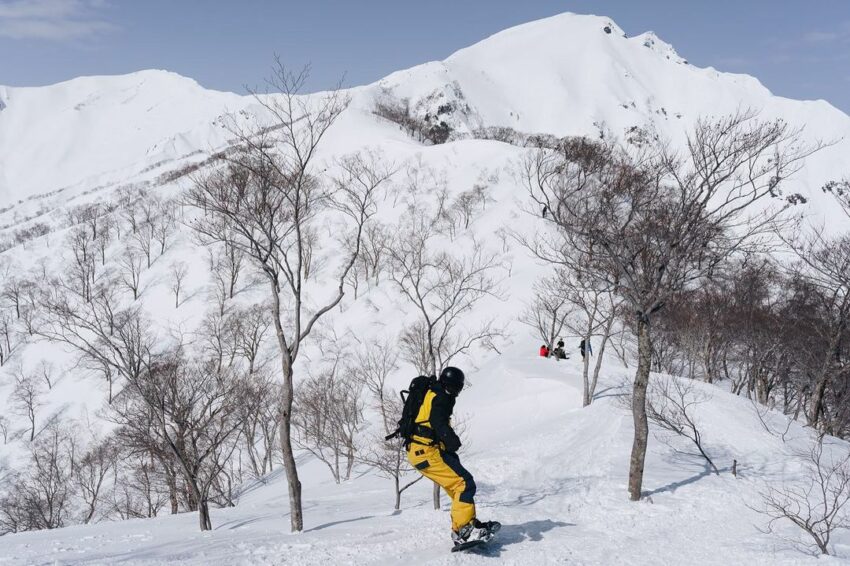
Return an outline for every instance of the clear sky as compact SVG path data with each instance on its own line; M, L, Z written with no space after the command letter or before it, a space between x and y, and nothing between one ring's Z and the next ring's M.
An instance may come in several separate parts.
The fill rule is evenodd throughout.
M776 94L797 98L824 98L850 114L850 0L296 0L0 0L0 84L19 86L48 84L81 75L125 73L147 68L168 69L193 78L206 87L244 93L244 85L261 85L276 52L290 66L312 63L311 89L330 86L345 72L347 85L370 83L395 70L442 57L504 28L566 11L609 16L631 36L652 29L693 64L755 75Z

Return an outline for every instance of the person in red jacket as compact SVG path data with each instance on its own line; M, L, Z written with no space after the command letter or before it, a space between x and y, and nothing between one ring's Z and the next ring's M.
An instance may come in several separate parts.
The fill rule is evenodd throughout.
M542 357L546 357L548 358L550 354L548 347L544 344L545 345L542 345L538 354Z

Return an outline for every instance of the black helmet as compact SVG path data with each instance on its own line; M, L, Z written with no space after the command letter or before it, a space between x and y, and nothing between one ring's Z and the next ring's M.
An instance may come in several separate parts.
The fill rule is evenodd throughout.
M464 372L458 368L450 366L448 366L441 371L438 381L448 393L455 396L459 394L463 388L465 379Z

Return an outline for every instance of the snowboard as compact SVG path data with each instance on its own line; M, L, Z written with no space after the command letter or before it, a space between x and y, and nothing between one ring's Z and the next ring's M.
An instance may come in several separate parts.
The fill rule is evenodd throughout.
M469 541L455 545L451 550L451 552L462 552L485 546L488 542L492 540L495 535L501 528L501 524L497 522L494 522L490 529L484 537L479 539Z

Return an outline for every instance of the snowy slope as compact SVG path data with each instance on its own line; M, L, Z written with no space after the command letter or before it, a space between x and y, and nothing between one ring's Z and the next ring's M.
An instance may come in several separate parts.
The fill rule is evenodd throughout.
M401 514L393 514L390 481L367 474L340 485L332 484L327 472L314 463L304 465L306 532L295 536L288 533L286 482L276 473L265 484L251 487L236 508L213 511L214 531L200 534L193 514L21 534L0 538L1 564L18 565L125 564L221 566L242 565L489 564L526 565L570 564L575 565L726 565L730 564L771 565L842 564L839 558L806 556L789 542L758 532L765 519L750 509L763 477L793 479L795 471L788 463L794 449L804 444L808 433L795 424L786 436L787 445L777 435L787 428L782 415L768 415L767 420L778 432L772 434L763 428L749 401L706 386L713 399L701 406L698 414L709 450L724 474L715 477L681 442L672 444L679 452L653 438L647 462L645 487L651 500L632 504L626 497L626 474L631 435L630 416L616 403L625 369L609 371L598 399L589 409L581 409L580 366L576 360L560 362L532 357L524 343L470 376L475 385L459 398L457 411L467 419L470 439L461 457L478 482L479 515L504 522L503 530L484 555L450 555L447 512L430 509L430 486L420 483L404 495ZM835 542L837 553L850 552L850 537L845 532ZM733 458L739 461L738 480L727 473ZM786 527L779 532L794 539L795 533Z
M788 446L763 429L749 403L712 389L715 399L705 407L706 435L723 469L736 457L742 464L742 478L707 476L702 465L653 440L646 476L653 503L627 503L624 476L631 440L630 418L614 401L622 378L632 375L610 363L601 388L605 397L589 409L580 410L578 365L532 359L536 346L515 321L534 281L544 270L530 258L493 237L499 227L532 225L517 205L524 197L511 172L525 148L474 138L475 129L496 126L560 135L595 135L600 125L620 136L626 129L650 123L675 139L697 118L751 108L804 129L805 137L836 142L815 156L788 188L809 195L808 211L817 218L833 218L818 188L826 181L848 174L850 118L823 101L805 102L776 98L754 78L692 67L652 33L629 38L607 18L566 14L503 31L444 60L397 72L376 83L351 89L352 104L326 137L322 156L325 160L366 147L381 152L389 162L443 174L453 196L477 183L486 184L493 201L472 223L469 233L513 265L503 284L506 302L486 302L472 316L481 320L493 314L510 329L503 355L477 350L463 364L480 368L458 408L469 416L470 448L462 456L479 480L482 515L504 520L506 527L492 553L508 564L730 564L800 564L810 560L779 539L760 534L754 525L764 523L746 504L758 479L782 476L784 463L806 434L796 427ZM178 194L189 182L167 176L229 143L222 116L265 118L252 98L205 90L192 80L162 71L145 71L119 77L89 77L41 88L0 87L0 230L4 233L41 221L54 231L0 255L14 270L27 271L46 260L49 270L59 269L67 208L84 202L111 198L119 186L145 186L166 197ZM247 492L237 508L213 511L214 532L198 534L194 514L0 537L0 564L155 563L229 564L319 564L479 563L486 558L447 556L447 515L429 510L427 485L406 496L403 513L392 517L389 483L368 473L340 486L333 485L325 469L303 458L307 533L289 536L284 482L277 474ZM209 306L209 279L204 257L184 228L170 249L143 274L143 307L161 331L193 328ZM75 366L67 351L42 343L26 347L15 361L30 366L47 356L63 371L60 381L47 395L45 414L61 413L79 422L94 420L107 395L102 380ZM388 284L365 289L357 302L350 296L331 322L341 335L395 336L412 314ZM425 111L452 102L457 139L441 146L424 146L372 113L375 101L386 96L408 98ZM175 310L168 287L167 267L180 260L191 265L186 302ZM7 375L0 377L0 414L11 414L7 398L12 385ZM378 212L381 220L393 220L400 212L388 199ZM23 445L0 446L0 457L19 458ZM411 375L408 367L394 375L394 386L402 386ZM837 540L838 551L850 555L850 539ZM240 300L259 300L262 294L246 293ZM309 350L299 370L311 365Z
M0 87L0 199L9 200L55 190L103 174L143 162L152 163L217 145L216 137L209 137L216 130L208 127L221 113L240 110L248 100L237 95L206 90L194 81L169 72L150 70L117 77L83 77L46 87L24 88Z

